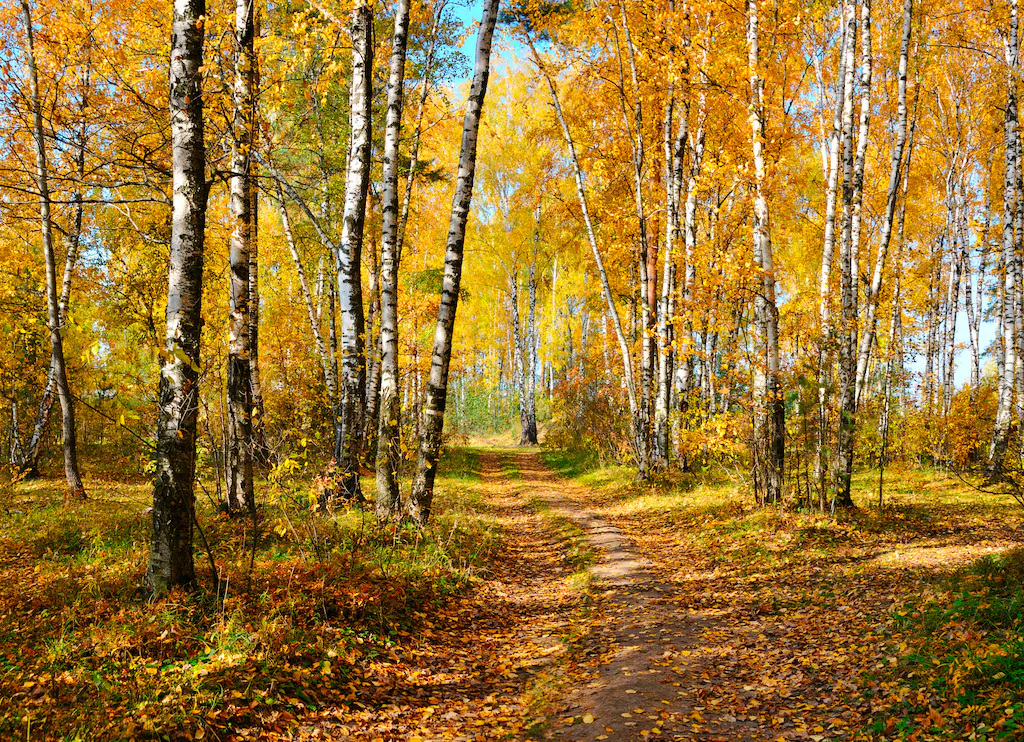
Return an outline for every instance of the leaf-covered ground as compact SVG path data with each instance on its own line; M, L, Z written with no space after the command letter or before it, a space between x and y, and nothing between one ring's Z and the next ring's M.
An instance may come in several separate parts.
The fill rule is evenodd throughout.
M635 680L622 693L649 696L629 712L633 725L624 733L613 723L602 730L602 708L613 703L599 694L593 709L570 697L559 732L563 739L913 739L1024 739L1024 652L1022 646L1020 528L1024 519L1012 503L988 501L958 481L936 472L903 472L893 481L884 515L866 508L836 518L754 510L735 487L692 484L681 489L637 487L615 471L580 477L586 486L563 489L582 508L620 528L648 562L648 581L629 598L610 599L599 625L606 631L605 655L580 678L582 686L608 684L607 669L630 646L654 656L647 666L627 668ZM624 637L622 627L636 627Z
M452 454L437 498L442 508L429 532L378 526L359 510L323 517L307 511L308 487L272 475L260 530L204 512L203 524L221 586L216 590L205 553L198 556L206 589L150 603L142 589L148 523L146 483L104 481L88 503L64 506L51 482L24 484L3 496L0 556L0 739L105 740L135 739L596 740L1024 739L1024 645L1021 616L1024 558L1014 552L1024 517L1010 504L989 501L937 472L897 472L882 516L868 507L833 518L753 509L739 485L695 481L639 489L625 471L576 472L555 455L492 448Z
M150 603L143 587L148 528L146 483L93 480L91 501L65 506L53 481L22 484L4 497L0 551L0 739L56 740L199 739L523 739L538 723L534 710L544 708L579 617L586 608L586 584L570 534L535 507L509 456L493 452L451 454L439 480L437 517L425 534L410 527L377 527L371 515L355 511L325 516L309 513L307 486L284 487L285 476L266 483L272 493L254 543L250 524L218 517L206 506L202 521L221 584L217 590L205 553L196 554L204 589Z

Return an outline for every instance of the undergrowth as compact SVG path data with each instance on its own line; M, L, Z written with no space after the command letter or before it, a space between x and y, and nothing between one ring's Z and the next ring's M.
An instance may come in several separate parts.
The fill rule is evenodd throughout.
M147 482L91 482L91 501L65 505L53 483L38 481L5 488L0 526L0 739L213 739L224 728L287 729L297 711L333 703L354 703L372 680L363 673L367 663L390 652L394 641L411 634L433 607L465 591L493 556L497 541L495 525L474 508L477 454L469 449L449 453L439 476L434 521L425 532L405 524L378 525L370 512L349 508L324 517L309 510L308 483L300 471L274 471L262 486L260 514L255 533L251 521L218 515L212 503L200 493L196 564L199 586L151 603L144 583L150 524Z
M895 612L896 623L907 633L898 670L912 681L912 687L926 689L943 701L953 702L963 709L973 739L1020 739L1024 734L1024 621L1024 549L1018 548L1000 554L988 555L938 580L933 591L903 605ZM994 719L976 713L982 708L999 708L1002 712ZM914 712L913 704L908 704L907 713Z

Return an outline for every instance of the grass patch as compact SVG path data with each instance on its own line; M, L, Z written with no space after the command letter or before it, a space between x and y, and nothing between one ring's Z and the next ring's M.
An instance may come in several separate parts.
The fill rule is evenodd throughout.
M235 729L285 730L302 709L357 702L369 682L367 667L413 631L424 616L468 589L498 551L497 526L475 508L478 452L455 449L444 459L438 479L433 522L424 532L405 524L378 525L370 512L349 508L326 516L309 510L309 478L301 471L279 472L259 487L260 519L255 536L250 521L220 516L199 489L198 516L211 551L208 557L197 534L195 562L201 585L192 592L176 591L163 600L150 602L144 585L149 539L151 490L148 481L89 481L91 501L63 504L59 481L25 482L5 490L0 524L0 739L109 739L214 737Z
M597 562L597 552L590 544L586 532L571 519L558 513L552 509L548 502L538 497L533 497L529 502L531 508L543 517L562 545L562 563L571 573L571 579L582 582L584 586L589 586L590 582L589 568Z
M1021 699L1024 686L1024 549L1017 548L998 554L985 556L961 568L934 579L926 591L903 602L894 613L894 623L902 634L898 660L876 688L895 688L893 709L871 721L870 731L883 739L914 739L925 733L932 739L1012 740L1024 738L1024 703Z
M598 456L594 452L561 449L542 444L540 455L542 460L547 467L564 477L576 478L599 469L600 463Z
M438 475L449 480L457 480L480 481L480 452L478 448L467 446L463 446L446 450L443 454L438 467Z
M1024 680L1024 549L1018 548L1002 554L986 556L940 580L934 592L902 607L897 613L897 622L908 630L911 637L902 665L909 675L918 677L942 698L966 706L987 705L1010 702L1001 727L1024 735L1024 705L1020 701Z

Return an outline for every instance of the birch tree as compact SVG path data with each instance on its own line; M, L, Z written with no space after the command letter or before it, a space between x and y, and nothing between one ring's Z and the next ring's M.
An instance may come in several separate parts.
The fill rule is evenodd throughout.
M856 355L858 331L857 309L858 303L858 264L864 160L866 150L870 107L871 63L871 21L870 0L864 0L861 6L860 26L853 25L847 30L855 38L858 27L862 33L861 102L856 152L853 147L853 105L844 108L842 161L843 173L843 198L842 231L840 246L840 286L841 318L838 341L839 417L835 464L833 475L835 503L842 507L851 507L850 484L852 475L856 424ZM855 72L851 57L847 63L846 75L849 80Z
M361 2L353 10L351 28L353 49L350 100L350 123L351 133L347 167L342 235L335 253L340 314L341 373L340 404L336 429L335 457L339 490L334 494L347 501L362 499L359 478L359 460L363 415L366 395L366 369L361 272L361 262L367 193L371 163L372 45L372 10L366 2Z
M424 526L430 517L446 404L453 335L459 296L467 225L472 198L479 130L490 69L490 54L499 0L485 0L477 42L473 77L469 93L463 127L457 178L446 245L444 277L431 358L430 374L425 397L423 429L420 437L416 472L408 505L408 514L417 523Z
M525 373L520 392L521 402L520 427L520 445L538 445L536 401L536 369L538 361L537 298L537 261L540 242L541 218L541 201L539 197L534 212L533 247L528 275L528 311L526 333L526 347L523 353L525 360Z
M885 210L879 247L866 297L866 307L865 330L861 337L857 362L856 395L859 404L866 380L869 361L875 339L878 309L883 277L896 214L897 202L903 171L903 162L907 136L907 80L910 42L912 33L913 9L913 0L905 0L903 10L903 21L898 71L896 139L892 152Z
M399 0L396 5L388 90L388 102L384 151L384 181L381 262L381 324L380 333L381 355L380 399L376 459L377 489L376 509L378 517L387 519L401 510L398 473L401 458L400 437L400 421L401 409L398 388L399 363L398 320L398 255L399 185L398 160L404 97L405 69L409 20L409 0Z
M229 426L226 507L229 512L243 512L253 507L253 391L250 361L252 320L251 249L254 222L252 204L255 191L251 182L251 151L253 135L254 37L254 0L237 0L235 14L235 74L233 92L232 150L230 185L230 201L233 224L229 259L230 277L229 351L227 369L227 387Z
M757 497L762 504L780 502L782 495L785 448L785 408L779 383L780 357L772 239L769 207L765 188L766 168L764 152L764 93L759 61L759 0L747 0L747 35L751 136L754 171L754 216L753 239L754 259L761 272L761 278L755 290L755 319L759 335L758 357L754 360L754 478Z
M89 105L90 89L93 77L92 56L92 43L85 48L86 60L81 83L82 89L81 97L77 107L78 120L73 145L73 156L76 184L72 196L73 212L70 229L66 231L66 253L58 304L59 327L66 327L73 279L82 239L84 210L83 196L86 162L86 153L89 142L88 125L90 114ZM23 452L20 445L12 446L12 461L22 475L31 478L39 475L39 460L42 450L42 445L51 415L57 386L57 370L52 352L45 389L39 403L31 437ZM34 42L29 57L34 67Z
M837 98L833 111L833 120L828 145L828 165L823 246L819 282L819 312L821 324L818 356L818 436L815 466L822 508L826 499L827 446L829 421L828 393L834 335L831 312L831 279L836 239L837 204L841 154L846 144L846 137L849 131L844 124L852 114L853 94L853 61L855 50L855 3L845 1L841 13L841 33L840 56L837 79Z
M1016 71L1019 65L1018 54L1018 0L1009 0L1009 24L1003 39L1006 66L1006 106L1004 110L1004 137L1005 149L1003 229L1002 238L1002 260L1004 272L1002 299L1002 316L1003 372L999 380L997 411L989 456L990 474L996 476L1001 471L1003 458L1007 449L1012 421L1014 402L1014 387L1017 358L1016 328L1018 320L1014 298L1018 283L1016 251L1015 222L1019 206L1018 169L1021 164L1017 159L1018 109Z
M65 475L71 499L85 499L85 491L79 471L77 451L74 400L68 379L64 353L62 320L57 285L48 168L42 106L36 60L31 10L28 0L22 0L21 5L26 37L26 57L31 105L36 180L40 209L40 229L45 265L45 275L52 372L62 413L63 452Z
M206 6L204 0L174 0L169 85L171 128L173 205L164 355L160 378L152 534L147 580L156 594L176 586L194 583L193 532L195 521L194 485L202 319L202 283L207 191L205 172L202 69Z
M643 418L634 377L631 353L608 277L590 210L584 173L576 151L574 139L566 121L554 80L537 51L532 39L527 31L526 38L532 57L547 85L559 124L564 137L589 244L601 282L606 312L614 328L619 347L623 368L623 378L629 404L635 458L642 477L646 475L647 430Z

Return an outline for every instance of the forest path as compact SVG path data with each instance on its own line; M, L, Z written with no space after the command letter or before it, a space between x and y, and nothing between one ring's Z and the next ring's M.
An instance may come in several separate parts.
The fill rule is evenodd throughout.
M517 466L527 487L557 515L574 523L583 533L596 554L591 569L598 604L583 653L596 659L583 662L576 674L577 685L569 687L545 733L548 739L588 742L603 740L709 739L733 740L756 735L756 724L725 714L706 727L699 692L693 679L705 674L706 665L714 662L713 656L700 654L698 645L704 632L715 630L714 618L680 609L677 588L652 572L653 564L620 530L590 507L593 493L586 487L556 476L544 466L535 450L516 453Z
M812 522L804 531L737 518L738 510L691 500L664 502L659 491L585 485L559 476L544 465L537 450L493 446L480 449L479 478L467 487L478 496L472 507L487 513L503 530L499 555L490 559L490 568L463 597L425 606L413 635L404 634L391 653L363 667L355 704L325 707L301 720L299 739L448 740L548 739L576 742L658 740L729 742L736 740L858 740L881 708L874 700L882 693L905 693L891 684L873 685L875 698L863 694L863 678L896 663L900 650L893 609L921 591L922 580L994 548L993 530L936 524L929 535L900 526L869 540L862 533L825 531ZM581 543L592 548L589 589L579 575ZM928 712L935 699L922 691L912 699Z
M927 512L894 505L883 522L851 514L841 523L782 513L745 511L742 502L704 501L697 495L636 486L587 486L549 473L533 450L516 454L523 479L554 512L578 524L597 551L590 626L568 672L574 681L549 711L545 738L572 742L656 740L809 742L895 738L903 714L924 730L958 723L956 710L938 712L942 702L930 687L886 681L888 671L906 660L901 625L894 615L958 566L1020 543L1017 514L999 521L956 502Z
M364 672L363 689L351 708L326 707L300 723L299 739L351 739L391 741L527 739L537 720L531 717L539 699L543 699L552 683L546 672L559 666L585 596L565 559L566 545L563 535L531 503L531 492L538 484L529 470L521 476L516 463L526 462L509 449L487 448L480 450L478 480L468 485L480 497L474 507L486 512L502 527L501 554L491 560L491 567L463 598L424 607L420 627L398 643L391 657L382 657Z

